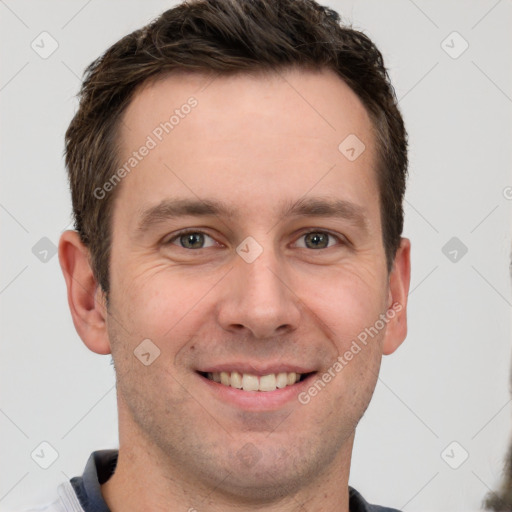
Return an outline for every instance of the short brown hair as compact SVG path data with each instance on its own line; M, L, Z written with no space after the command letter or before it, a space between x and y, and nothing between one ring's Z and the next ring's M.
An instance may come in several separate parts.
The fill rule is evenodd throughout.
M105 292L109 293L109 268L114 190L102 199L96 199L93 191L104 184L115 172L119 165L117 151L120 120L137 87L151 79L173 71L207 72L223 75L240 72L277 71L292 67L334 70L358 96L366 108L375 129L378 155L377 170L384 245L389 272L392 266L403 228L403 201L407 171L407 135L394 92L380 52L366 35L341 23L338 13L311 0L193 0L169 9L148 25L122 38L87 67L79 96L79 108L66 133L65 155L71 188L75 228L90 252L91 264L95 277Z

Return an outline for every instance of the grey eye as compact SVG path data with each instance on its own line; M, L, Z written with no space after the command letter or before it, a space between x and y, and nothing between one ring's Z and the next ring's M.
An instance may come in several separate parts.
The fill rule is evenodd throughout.
M179 246L186 249L199 249L209 247L215 245L215 243L212 238L208 235L199 231L190 231L186 232L183 232L177 235L170 239L167 243ZM206 238L207 238L213 241L209 245L205 245Z

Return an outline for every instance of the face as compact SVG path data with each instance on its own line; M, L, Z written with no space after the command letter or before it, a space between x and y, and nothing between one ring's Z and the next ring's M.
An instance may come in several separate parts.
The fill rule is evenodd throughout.
M218 490L251 497L274 496L301 488L350 457L354 429L372 397L382 355L403 341L395 318L382 322L393 301L382 238L378 188L375 172L376 153L371 121L357 96L332 72L289 71L280 75L219 77L213 80L201 75L170 75L140 90L125 113L120 134L120 162L128 163L114 203L108 326L108 337L116 367L121 433L149 449L169 471L179 469L180 478L217 486ZM353 152L337 148L352 133L366 146L355 160Z

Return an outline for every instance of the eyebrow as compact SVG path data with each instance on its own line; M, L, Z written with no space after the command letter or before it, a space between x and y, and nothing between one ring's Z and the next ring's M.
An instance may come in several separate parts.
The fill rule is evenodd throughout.
M223 201L207 199L202 200L198 199L172 198L164 200L157 204L142 211L136 228L138 232L144 232L152 227L165 221L187 216L202 217L222 217L232 219L237 217L237 211ZM335 198L310 197L302 198L295 202L286 202L279 218L281 220L293 217L328 217L344 219L364 231L368 231L368 220L363 207L349 201Z

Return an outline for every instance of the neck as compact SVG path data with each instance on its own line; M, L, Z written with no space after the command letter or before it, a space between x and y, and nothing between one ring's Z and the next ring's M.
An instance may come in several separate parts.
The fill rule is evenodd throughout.
M151 510L155 512L165 512L182 510L192 512L210 511L239 512L242 508L247 511L294 512L307 508L308 512L318 512L328 510L334 510L342 512L349 512L348 471L340 471L333 467L327 469L309 486L272 502L264 501L248 503L245 499L219 492L198 482L185 481L182 476L171 471L162 471L162 467L156 465L155 460L148 454L138 453L120 446L119 455L116 471L108 481L101 486L103 496L111 512L133 512L143 510Z
M348 484L354 432L350 436L329 465L320 468L313 477L278 496L264 496L262 488L261 498L251 499L241 495L227 486L229 475L223 482L221 477L216 484L201 480L196 474L192 474L182 465L176 464L168 454L163 453L153 444L148 442L137 428L126 429L121 427L128 424L122 420L120 413L120 444L118 460L115 472L101 487L102 494L111 512L134 512L142 510L150 510L156 512L182 511L197 512L209 511L238 512L242 509L247 511L284 512L297 512L306 509L310 512L333 510L344 512L349 512Z

